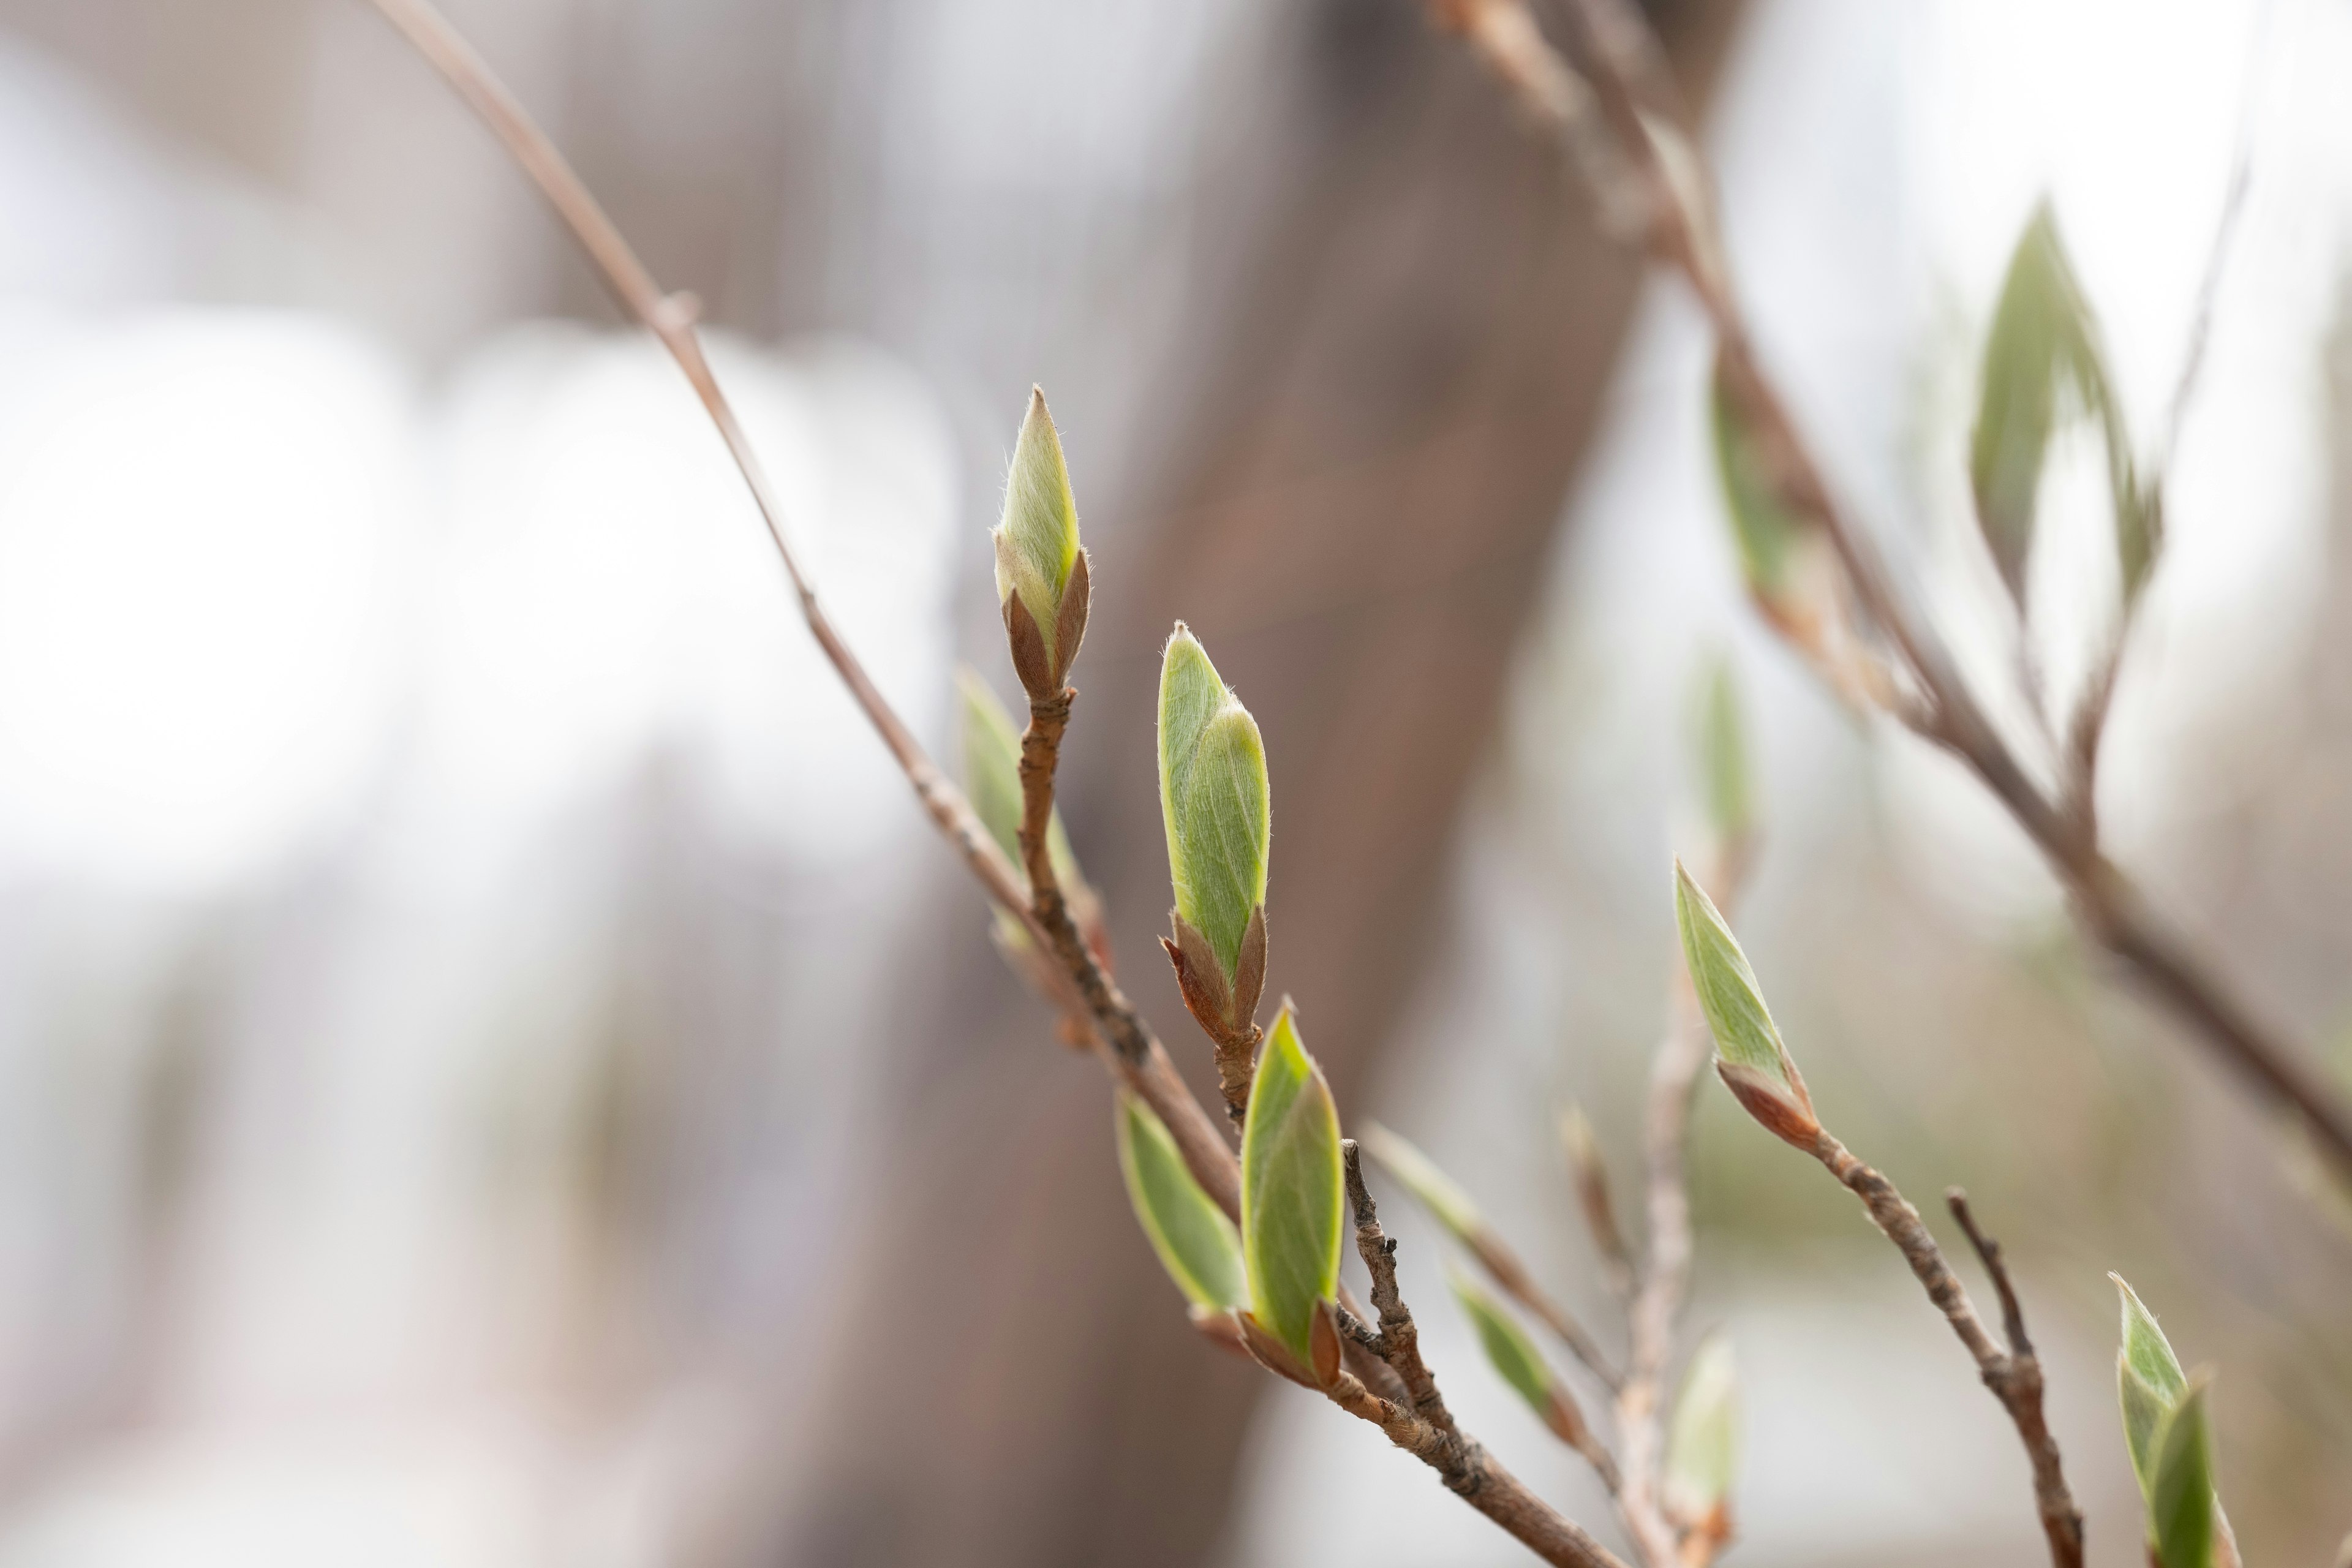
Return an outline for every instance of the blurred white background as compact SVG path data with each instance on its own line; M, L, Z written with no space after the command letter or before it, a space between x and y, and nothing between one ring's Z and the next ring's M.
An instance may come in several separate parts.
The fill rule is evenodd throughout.
M880 1137L893 995L940 931L938 847L805 635L741 488L676 373L602 312L529 195L362 5L0 3L0 1563L63 1565L663 1563L724 1557L709 1522L806 1389L772 1374L776 1343L813 1331L868 1239L855 1192ZM1750 944L1809 1073L1919 1197L1965 1181L2019 1247L2098 1563L2139 1560L2110 1401L2105 1269L2172 1289L2190 1359L2224 1364L2225 1479L2250 1542L2300 1544L2352 1525L2347 1258L2236 1095L2071 957L2054 890L2013 832L1944 761L1843 720L1745 614L1704 460L1702 325L1674 288L1645 294L1447 879L1456 920L1370 1107L1454 1166L1596 1318L1605 1312L1549 1144L1553 1106L1584 1100L1630 1183L1633 1090L1667 976L1666 858L1688 816L1686 693L1703 649L1733 649L1753 710L1769 831ZM2005 678L2005 611L1969 526L1961 464L1977 343L2017 228L2047 193L2101 317L2135 430L2151 443L2173 388L2238 147L2253 173L2172 488L2173 537L2120 699L2105 813L2119 850L2299 1030L2323 1035L2344 1010L2342 884L2344 777L2308 763L2340 564L2327 374L2352 210L2352 16L2340 5L1755 0L1709 119L1742 293L1823 452L1990 684ZM1202 183L1236 154L1220 114L1268 26L1243 7L1074 3L683 8L674 20L588 0L464 7L484 49L633 200L731 322L715 353L837 619L927 742L942 748L950 661L987 639L978 543L1028 380L1050 381L1086 497L1150 466L1155 357L1201 328L1184 245ZM1960 1563L2033 1555L2025 1478L1998 1409L1874 1238L1715 1105L1701 1118L1702 1321L1730 1328L1747 1382L1742 1563ZM1258 1407L1223 1548L1247 1564L1505 1563L1507 1547L1371 1436L1282 1388ZM1436 1236L1400 1213L1408 1277L1453 1399L1511 1463L1602 1525L1601 1500L1486 1376L1444 1298ZM2095 603L2096 452L2082 448L2051 481L2047 597ZM693 29L742 30L720 84L677 68ZM2331 861L2232 826L2275 808L2335 847ZM252 56L278 90L241 100L222 60ZM2029 1058L2059 1075L2022 1106L2001 1085ZM2090 628L2038 630L2063 672Z

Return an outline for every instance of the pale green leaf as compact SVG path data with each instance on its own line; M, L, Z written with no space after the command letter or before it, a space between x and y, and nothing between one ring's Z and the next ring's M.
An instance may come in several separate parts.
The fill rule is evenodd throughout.
M1243 1135L1241 1185L1242 1233L1250 1310L1262 1327L1290 1349L1303 1365L1314 1364L1310 1329L1319 1303L1336 1296L1342 1237L1342 1161L1337 1110L1319 1069L1303 1048L1291 1010L1286 1005L1266 1038L1250 1096Z
M1970 475L1980 528L2006 584L2021 604L2042 476L2051 440L2063 421L2086 416L2096 421L2107 448L2111 496L2126 595L2136 595L2154 554L2160 513L2153 495L2143 495L2135 474L2121 414L2101 350L2097 329L2046 201L2035 209L2013 251L1982 355L1979 411L1971 439Z
M1791 556L1807 526L1803 519L1787 507L1773 481L1761 445L1748 428L1726 390L1719 361L1710 391L1709 421L1717 472L1746 578L1752 591L1768 599L1779 596Z
M1236 1310L1246 1300L1240 1237L1236 1227L1196 1182L1165 1124L1139 1100L1123 1090L1118 1097L1117 1129L1119 1163L1138 1219L1171 1279L1193 1304L1213 1310Z
M2208 1383L2202 1373L2185 1390L2156 1433L2154 1468L2147 1497L2149 1542L2160 1568L2213 1568L2217 1510L2212 1448L2207 1409Z
M1475 1249L1475 1237L1485 1229L1484 1220L1472 1199L1414 1144L1381 1124L1367 1124L1360 1140L1362 1148L1460 1242Z
M2120 1275L2109 1275L2119 1290L2121 1321L2117 1371L2119 1403L2128 1454L2145 1497L2152 1497L2153 1467L2158 1430L2183 1394L2187 1384L2180 1364L2153 1316Z
M1549 1425L1552 1419L1554 1373L1528 1333L1483 1288L1458 1268L1449 1268L1448 1273L1454 1294L1472 1322L1487 1358L1502 1379Z
M1056 654L1055 641L1065 592L1079 551L1078 522L1063 451L1041 389L1034 388L1010 466L1002 521L995 532L997 588L1000 603L1017 593L1037 626L1050 662Z
M1736 1365L1728 1340L1713 1333L1702 1342L1685 1371L1668 1428L1664 1479L1667 1503L1681 1518L1703 1519L1727 1498L1736 1477L1739 1435L1739 1408Z
M1270 845L1269 784L1263 742L1255 721L1223 684L1198 641L1180 623L1165 649L1159 707L1159 740L1161 798L1176 913L1204 936L1232 983L1252 913L1265 900Z
M1745 954L1706 892L1677 859L1675 864L1677 926L1691 980L1722 1060L1769 1079L1795 1093L1801 1093L1791 1063Z

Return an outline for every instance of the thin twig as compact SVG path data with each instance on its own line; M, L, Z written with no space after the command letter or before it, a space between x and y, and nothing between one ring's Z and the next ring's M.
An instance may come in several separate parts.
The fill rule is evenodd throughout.
M1951 1204L2000 1289L2011 1335L2009 1352L1995 1343L1917 1212L1884 1175L1852 1154L1827 1131L1820 1132L1811 1152L1833 1175L1859 1197L1874 1223L1895 1247L1979 1368L1981 1378L2010 1414L2032 1466L2037 1502L2054 1568L2083 1568L2083 1518L2064 1480L2057 1446L2042 1417L2041 1369L2024 1335L2022 1318L1996 1249L1979 1237L1956 1188Z
M1694 1247L1686 1180L1686 1134L1695 1086L1711 1055L1711 1039L1685 969L1678 965L1670 1000L1671 1026L1653 1057L1644 1117L1648 1244L1629 1314L1629 1367L1616 1404L1616 1423L1626 1482L1621 1508L1646 1556L1675 1548L1679 1531L1665 1512L1660 1485L1664 1442L1664 1379L1688 1284ZM1753 846L1738 844L1720 847L1711 883L1727 909L1737 900Z
M1378 1314L1377 1352L1400 1378L1414 1413L1442 1431L1457 1437L1460 1434L1421 1352L1416 1323L1398 1288L1394 1258L1397 1242L1384 1235L1378 1222L1376 1206L1362 1178L1360 1152L1354 1139L1342 1140L1345 1183L1359 1249L1371 1279L1371 1302Z
M2084 1522L2063 1478L2059 1448L2047 1426L2043 1409L2044 1374L2026 1329L2022 1310L1998 1245L1978 1228L1962 1189L1949 1188L1946 1199L1994 1285L2001 1304L2007 1354L2001 1368L1983 1367L1983 1379L2011 1415L2028 1452L2033 1472L2036 1496L2054 1568L2079 1568L2084 1561Z
M1645 236L1653 257L1684 275L1716 331L1722 390L1737 410L1783 504L1818 528L1835 552L1864 622L1890 643L1914 691L1857 674L1817 647L1803 648L1835 690L1864 690L1916 733L1955 755L1978 776L2036 844L2062 882L2083 925L2258 1090L2301 1121L2343 1176L2352 1180L2352 1111L2308 1065L2306 1057L2262 1023L2148 907L2125 875L2099 852L2092 816L2046 795L1987 716L1935 629L1897 594L1874 547L1835 501L1780 395L1766 375L1727 276L1712 203L1689 135L1643 104L1632 84L1651 49L1626 42L1647 32L1621 0L1568 0L1592 90L1645 188L1663 192ZM1510 69L1481 48L1526 118L1563 131L1556 103L1527 89L1528 68ZM1521 0L1473 0L1475 15L1513 9L1526 23L1517 47L1549 49ZM1433 17L1448 27L1460 27L1463 0L1425 0ZM1602 190L1604 208L1617 197Z

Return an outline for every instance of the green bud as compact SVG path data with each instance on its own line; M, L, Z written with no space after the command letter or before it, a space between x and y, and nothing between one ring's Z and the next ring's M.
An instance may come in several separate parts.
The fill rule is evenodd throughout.
M1737 1470L1739 1428L1738 1395L1736 1365L1728 1340L1713 1333L1702 1342L1685 1372L1669 1424L1663 1480L1664 1504L1673 1517L1696 1525L1713 1519L1727 1500Z
M1704 674L1697 749L1709 819L1721 855L1735 855L1753 834L1754 814L1748 759L1738 689L1730 660L1719 653L1709 660Z
M2210 1378L2202 1372L2191 1379L2155 1435L2154 1471L2147 1492L2148 1538L2152 1556L2160 1568L2213 1568L2219 1512L2207 1403Z
M1810 1151L1821 1130L1808 1091L1768 1011L1754 973L1726 922L1704 890L1677 859L1675 865L1677 924L1689 976L1716 1043L1717 1074L1751 1115L1773 1133L1794 1145Z
M1774 482L1763 449L1726 390L1722 366L1719 359L1710 390L1710 429L1717 476L1749 591L1767 605L1782 605L1789 592L1788 577L1793 556L1810 525L1786 504Z
M1204 939L1229 990L1238 986L1253 915L1265 903L1270 841L1269 786L1263 742L1256 722L1223 684L1198 641L1179 622L1165 649L1158 710L1160 793L1180 939L1187 926Z
M2188 1384L2176 1356L2153 1316L2120 1275L2109 1274L2119 1291L2121 1309L2120 1346L2117 1360L2118 1395L2127 1450L2144 1497L2153 1499L2153 1468L2160 1427L2182 1396Z
M1140 1100L1122 1090L1117 1109L1117 1131L1119 1163L1137 1217L1171 1279L1194 1306L1211 1313L1238 1309L1246 1300L1240 1237L1236 1227L1196 1182L1165 1124Z
M1250 1317L1304 1367L1320 1366L1314 1325L1337 1294L1342 1236L1343 1175L1339 1121L1327 1082L1302 1046L1291 1008L1286 1004L1269 1032L1252 1088L1242 1139L1241 1178L1242 1237Z
M1025 689L1040 698L1059 691L1084 635L1089 591L1086 556L1080 547L1076 512L1061 446L1041 390L1034 388L1011 463L1002 521L993 533L997 593L1005 616L1013 659Z
M2098 420L2107 448L2111 493L2126 597L2135 597L2153 561L2160 530L2160 510L2152 492L2144 495L2134 473L2128 442L2101 349L2097 329L2046 200L2036 207L2013 252L1984 348L1979 409L1971 440L1970 476L1980 529L2011 595L2022 605L2042 474L2051 440L2061 421L2086 416Z
M1369 1123L1360 1140L1362 1148L1460 1243L1475 1251L1487 1226L1471 1197L1413 1144L1380 1123Z

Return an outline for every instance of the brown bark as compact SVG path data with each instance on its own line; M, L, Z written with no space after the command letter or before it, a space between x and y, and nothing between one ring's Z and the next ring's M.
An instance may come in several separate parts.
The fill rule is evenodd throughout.
M1523 142L1472 63L1426 30L1415 7L1323 0L1287 18L1246 185L1213 199L1202 230L1249 236L1146 416L1159 465L1135 500L1087 499L1097 602L1075 683L1087 694L1064 751L1065 805L1126 953L1144 952L1168 902L1150 740L1156 647L1179 615L1198 629L1267 734L1278 819L1271 904L1285 931L1269 989L1299 997L1308 1039L1349 1110L1434 931L1432 906L1456 806L1492 726L1505 672L1633 298L1638 271L1559 193L1553 162ZM1045 1013L994 976L960 893L935 939L952 947L895 1110L886 1184L830 1342L786 1535L763 1555L831 1563L1195 1563L1214 1551L1259 1374L1230 1358L1207 1356L1124 1212L1099 1080L1049 1047ZM1135 966L1139 1001L1204 1089L1209 1050L1155 965ZM1706 79L1732 7L1721 0L1671 14L1669 41L1688 80Z

